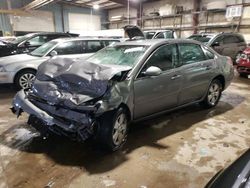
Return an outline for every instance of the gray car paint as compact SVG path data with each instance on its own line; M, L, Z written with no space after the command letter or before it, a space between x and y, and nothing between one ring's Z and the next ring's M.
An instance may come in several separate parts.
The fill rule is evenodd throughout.
M125 42L117 45L148 45L149 47L137 64L130 70L126 67L105 67L106 73L99 71L95 78L102 83L107 92L101 91L98 95L94 97L90 94L83 100L79 103L73 100L75 96L81 95L81 92L77 92L74 88L71 93L70 88L79 81L80 86L83 78L92 73L99 66L101 71L104 66L97 65L91 66L91 63L83 62L81 66L78 61L77 63L83 71L86 66L88 69L82 72L80 78L78 73L71 72L69 67L70 74L66 74L68 69L62 66L66 70L61 73L67 75L69 80L65 82L63 77L56 79L57 75L57 71L44 69L35 84L33 90L24 95L24 91L20 91L13 100L13 112L19 115L21 109L42 119L50 125L57 116L66 117L67 121L60 121L60 126L65 127L64 131L73 131L78 132L83 129L90 129L92 125L103 113L116 109L122 105L128 109L131 121L136 121L153 115L185 106L203 100L206 94L211 81L218 76L223 76L225 80L224 90L228 86L233 78L233 66L228 62L228 58L221 56L214 51L215 57L212 61L199 62L189 67L183 66L164 72L158 76L139 78L138 75L144 65L152 53L161 46L170 44L187 43L199 44L204 47L201 43L188 40L147 40L143 41ZM118 82L113 76L122 71L129 71L125 78ZM40 96L38 92L47 87L46 93L50 92L51 96L47 97ZM79 112L79 108L83 116L73 115L71 113ZM95 89L99 86L94 83L89 86ZM43 117L43 114L51 114L48 119ZM80 138L88 137L85 131ZM36 92L35 89L37 86L42 88ZM58 101L59 96L66 101ZM58 67L63 64L58 60ZM52 86L52 89L48 88L49 82ZM177 79L173 79L176 75L180 75ZM62 96L60 91L66 91ZM46 73L48 77L44 80L43 76L46 77ZM54 109L60 109L57 113ZM91 76L89 81L92 82ZM67 82L71 80L73 83ZM39 110L35 110L38 106ZM36 96L33 99L32 95Z

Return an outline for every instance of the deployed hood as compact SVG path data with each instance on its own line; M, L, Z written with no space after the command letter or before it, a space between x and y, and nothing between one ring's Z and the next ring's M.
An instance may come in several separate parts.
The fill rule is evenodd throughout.
M39 60L43 57L39 57L26 54L16 54L18 55L14 55L3 57L0 58L0 65L3 66L4 66L15 63L25 62L28 63L26 62L31 61L34 62L32 61L39 59Z
M142 31L139 27L132 25L128 25L123 28L125 32L128 36L130 39L140 38L144 38L144 35Z
M37 78L33 85L32 92L37 96L45 100L50 103L55 104L60 104L65 106L72 107L72 105L79 105L83 103L92 99L100 97L106 93L108 86L109 80L115 76L115 75L120 74L125 71L128 71L132 68L127 66L113 65L106 65L96 64L80 59L58 58L54 58L40 65L36 76Z

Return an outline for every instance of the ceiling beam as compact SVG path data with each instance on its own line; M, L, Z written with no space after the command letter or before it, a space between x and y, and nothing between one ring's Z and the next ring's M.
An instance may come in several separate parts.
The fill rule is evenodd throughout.
M18 9L14 9L10 10L0 9L0 14L6 14L21 15L27 15L28 13L22 10Z
M120 4L124 6L127 6L128 4L128 0L110 0L108 1L114 2ZM137 8L139 5L139 3L134 2L130 0L129 4L130 2L130 7L135 8Z

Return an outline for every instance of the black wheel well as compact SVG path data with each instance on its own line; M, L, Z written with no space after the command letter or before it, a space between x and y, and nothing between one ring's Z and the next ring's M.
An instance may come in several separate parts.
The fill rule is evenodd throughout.
M128 117L128 120L131 121L131 117L132 119L131 114L131 113L128 107L125 103L121 103L117 109L122 108L125 110Z
M225 86L225 80L224 76L220 75L216 76L213 80L219 80L220 81L222 85L222 89L224 90Z
M33 68L25 68L20 70L15 74L13 82L14 81L15 82L18 76L22 73L26 71L33 71L37 72L37 70Z

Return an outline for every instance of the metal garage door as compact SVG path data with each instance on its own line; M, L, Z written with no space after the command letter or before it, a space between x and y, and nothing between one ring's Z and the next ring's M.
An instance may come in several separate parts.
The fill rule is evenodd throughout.
M26 16L14 16L13 19L13 27L14 31L44 31L53 32L55 31L55 27L54 22L53 13L48 11L30 11L30 14Z
M101 30L101 23L100 16L88 14L83 14L69 13L69 28L70 32L75 33L77 33L83 36L87 36L91 34L90 30L91 31Z

